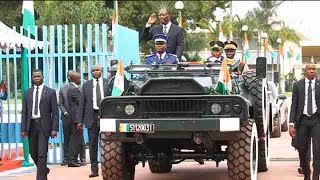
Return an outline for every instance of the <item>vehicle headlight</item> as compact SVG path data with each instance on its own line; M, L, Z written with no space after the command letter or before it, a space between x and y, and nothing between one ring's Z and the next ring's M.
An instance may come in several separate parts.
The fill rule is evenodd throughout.
M133 105L129 104L125 106L125 113L128 115L132 115L135 111L135 109Z
M211 111L213 114L217 114L221 113L222 108L221 107L219 104L215 103L214 104L213 103L211 107Z
M240 113L242 109L240 104L234 104L233 107L233 111L236 113Z

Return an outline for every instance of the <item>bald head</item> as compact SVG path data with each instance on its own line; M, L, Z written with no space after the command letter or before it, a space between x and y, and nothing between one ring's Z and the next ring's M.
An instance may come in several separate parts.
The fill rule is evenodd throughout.
M80 85L81 83L81 78L80 73L77 72L73 72L72 75L72 80L75 84Z
M305 77L309 80L313 80L315 78L316 74L316 65L312 63L308 63L307 65L306 63L305 70Z
M91 69L91 71L93 78L98 79L102 76L102 72L103 70L101 66L99 65L93 65Z
M71 78L72 74L76 71L70 70L67 72L67 78L69 82L72 82Z

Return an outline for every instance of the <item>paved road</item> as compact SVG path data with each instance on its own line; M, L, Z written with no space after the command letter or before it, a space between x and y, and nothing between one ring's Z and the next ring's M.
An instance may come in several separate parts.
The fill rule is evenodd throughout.
M135 179L138 180L179 180L210 180L215 179L224 180L228 180L227 170L226 163L221 163L221 166L217 168L215 167L215 163L211 162L207 162L203 165L200 165L195 162L185 162L180 164L173 166L172 172L164 174L153 174L150 172L148 167L142 168L141 165L137 166ZM273 161L268 172L258 173L258 180L275 180L279 179L286 180L298 180L302 179L302 175L298 175L297 170L296 170L298 162L294 161ZM77 168L70 168L58 166L51 167L51 172L48 177L49 180L70 180L71 178L75 180L87 180L90 169L89 164L88 166ZM8 179L17 180L35 180L35 173L19 176ZM96 178L92 178L92 180L98 179L102 179L102 176Z
M200 165L195 162L192 161L188 162L184 162L173 166L172 172L165 174L151 174L147 165L143 169L140 163L136 168L136 174L135 179L148 180L196 180L194 179L203 180L215 179L224 180L228 179L226 162L222 162L218 168L215 167L215 162L207 162L203 165ZM298 175L297 170L298 163L297 152L291 147L288 132L283 132L281 138L271 139L271 152L272 158L271 165L268 172L258 173L258 180L276 180L280 179L285 180L299 180L303 178L302 176ZM48 177L49 180L71 180L71 178L75 180L87 180L90 172L90 165L78 168L74 168L62 167L58 165L50 165L51 171ZM35 180L35 166L30 168L21 168L10 172L0 173L0 180ZM96 178L92 178L92 180L98 179L102 179L102 176Z

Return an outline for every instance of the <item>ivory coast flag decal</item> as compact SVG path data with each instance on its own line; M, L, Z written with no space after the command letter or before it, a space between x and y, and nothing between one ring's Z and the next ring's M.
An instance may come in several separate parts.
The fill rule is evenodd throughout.
M221 69L219 73L218 81L216 86L215 91L221 94L230 94L232 90L231 78L230 73L228 68L227 63L225 60L223 60L221 65Z
M112 96L121 96L124 90L124 70L122 60L119 60L117 67L117 71L115 76L114 83L112 91Z
M119 132L129 132L130 127L129 124L125 123L120 123L119 126Z

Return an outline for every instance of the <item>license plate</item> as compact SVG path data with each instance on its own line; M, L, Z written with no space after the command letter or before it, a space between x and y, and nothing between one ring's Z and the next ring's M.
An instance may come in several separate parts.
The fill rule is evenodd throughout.
M120 123L119 130L121 132L131 132L148 133L153 133L154 131L154 124L141 124L125 123Z

